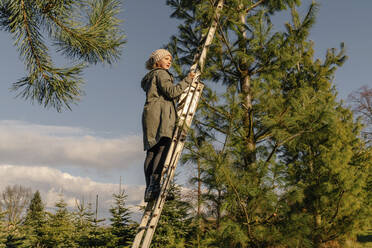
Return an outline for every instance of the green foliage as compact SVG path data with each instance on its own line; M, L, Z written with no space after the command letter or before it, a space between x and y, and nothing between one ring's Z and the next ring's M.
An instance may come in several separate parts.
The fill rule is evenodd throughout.
M45 237L43 242L45 247L71 247L71 248L75 247L79 247L75 241L75 234L76 230L74 226L73 221L72 215L67 209L67 205L64 201L62 197L55 205L56 209L55 214L48 213L49 216L47 224L45 228Z
M111 232L116 238L115 247L129 246L134 239L136 232L136 227L135 223L131 219L129 210L126 206L126 200L127 196L124 190L120 189L119 194L113 194L114 204L110 209L111 217L110 219L111 223Z
M332 83L335 71L346 59L342 43L340 51L329 49L323 61L314 57L313 43L307 39L314 21L318 5L313 1L304 17L300 17L295 8L301 1L226 1L216 36L208 54L205 72L201 75L207 84L213 81L225 84L225 93L218 94L207 88L204 92L186 148L187 152L183 161L198 161L201 165L199 181L203 183L203 206L205 215L211 217L213 221L204 220L205 225L212 225L216 231L207 230L204 236L212 246L221 247L319 247L324 243L335 240L340 243L365 224L364 220L370 220L367 190L367 176L370 169L370 152L358 138L360 129L348 111L336 101L336 92ZM180 33L171 39L169 47L175 54L176 72L182 77L184 68L191 64L192 54L199 49L198 39L204 35L208 26L206 21L213 13L213 1L167 1L174 10L173 16L184 21L179 27ZM291 13L292 21L286 24L284 31L274 32L270 14L288 8ZM297 152L292 159L289 147ZM313 212L321 212L321 218ZM352 202L359 202L351 207ZM320 221L321 226L314 225Z
M318 247L323 243L336 239L342 241L353 236L365 226L371 217L369 207L364 204L368 194L365 190L366 178L368 169L371 165L371 155L363 146L361 142L357 137L360 130L354 123L349 110L336 105L332 114L327 121L324 127L313 134L304 135L302 139L287 145L285 153L288 170L288 195L295 191L300 192L300 198L288 197L289 218L291 222L301 221L303 226L307 226L307 230L303 237L310 247Z
M21 216L21 221L15 225L11 223L5 222L5 212L0 212L0 248L7 247L42 247L46 248L51 247L94 247L98 248L115 247L128 247L134 238L137 224L130 219L131 212L125 207L126 196L124 190L112 196L116 202L110 210L113 216L110 220L112 221L111 225L102 224L106 219L97 219L97 213L93 212L92 208L92 204L85 204L84 201L76 201L76 211L70 211L62 196L55 206L55 210L53 213L45 210L39 191L36 191L27 209L25 216Z
M28 246L25 243L25 238L26 240L25 234L22 228L18 226L10 225L7 226L6 235L6 239L4 243L5 246L3 247L10 248L24 248Z
M65 108L70 109L70 105L78 100L82 94L81 85L83 81L81 77L82 69L89 63L94 64L100 62L111 64L119 58L122 46L125 42L124 37L119 27L120 21L116 16L120 9L120 0L79 0L57 1L37 0L33 1L17 0L2 0L0 4L0 29L10 32L22 59L25 63L28 75L13 84L13 90L18 91L18 96L34 101L47 107L52 107L59 111ZM45 42L45 34L51 39L53 45L68 58L82 62L69 67L59 68L54 65Z
M5 247L6 235L6 228L4 220L5 213L1 211L1 208L0 211L0 248L5 248L6 246Z
M77 210L74 214L74 220L76 231L76 235L75 240L78 247L115 247L114 245L116 241L115 237L108 228L99 225L100 222L104 221L104 219L97 219L94 212L92 210L92 204L85 205L84 201L76 204Z
M195 247L192 242L195 237L193 230L192 220L189 215L190 204L181 198L181 188L173 183L170 189L168 194L174 195L175 199L173 200L167 200L165 204L155 233L153 239L151 247L154 248L168 248Z
M33 196L27 210L24 222L24 226L27 232L27 240L28 244L32 247L41 247L46 234L45 229L47 221L47 214L44 208L44 205L41 198L39 191L36 191Z

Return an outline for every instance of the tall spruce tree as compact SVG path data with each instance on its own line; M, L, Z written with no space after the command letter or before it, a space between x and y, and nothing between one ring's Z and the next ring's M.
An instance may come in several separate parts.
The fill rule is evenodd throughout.
M25 219L23 224L27 233L27 240L28 244L32 247L42 247L43 240L45 237L45 227L47 220L47 214L45 210L44 205L41 198L40 192L37 190L34 194L26 213Z
M197 130L186 145L189 152L188 156L203 163L203 174L201 179L207 188L211 202L222 199L220 210L216 209L221 215L216 217L219 229L215 232L214 243L215 247L266 247L278 245L293 247L295 238L288 240L286 234L289 231L282 227L297 223L303 232L298 232L297 240L308 240L301 245L317 245L316 237L309 238L305 232L310 229L313 223L287 221L290 192L300 194L299 188L291 190L292 181L286 176L290 171L286 158L282 156L287 146L294 144L309 136L313 137L325 130L326 119L331 115L334 120L346 118L343 109L338 107L335 99L336 93L332 84L334 72L345 60L343 45L340 52L330 48L323 61L314 58L313 43L307 38L315 19L317 4L313 2L304 17L300 17L295 8L301 1L226 1L215 40L210 49L203 78L207 82L211 81L222 82L225 86L226 92L220 96L207 89L204 93L194 125ZM170 1L166 2L176 10L171 15L184 21L179 28L179 35L172 37L169 47L175 55L175 72L182 77L184 69L181 65L190 65L193 56L199 49L200 39L207 30L213 11L213 1ZM351 233L346 227L355 225L365 213L356 207L350 210L350 218L354 220L341 231L342 225L333 224L324 231L333 234L319 239L324 241L335 239L340 236L333 233ZM270 14L288 7L291 13L292 21L285 24L285 31L274 32ZM361 201L365 200L365 195L361 190L365 181L362 175L352 187L356 187L350 197ZM352 182L341 177L336 181L327 181L336 191ZM339 174L347 173L353 162L344 161L343 166L333 165ZM355 161L360 161L359 150L351 144L349 156ZM349 142L353 144L358 143L355 132L350 132ZM364 171L367 166L365 160L354 166ZM335 148L329 156L335 156L343 151ZM328 191L320 191L318 196L322 198L327 197ZM327 134L330 138L333 134L328 128ZM198 140L205 140L202 145L197 144ZM342 129L343 128L342 124L333 126ZM358 175L357 168L353 177ZM293 229L297 229L296 225L292 225ZM347 126L352 126L352 120ZM306 150L299 153L306 154ZM323 156L327 156L325 150Z
M93 211L92 208L92 204L85 205L84 201L76 204L77 210L74 214L74 219L76 231L75 238L78 247L114 247L116 242L116 238L111 232L109 228L100 225L99 223L103 222L106 219L99 219Z
M136 227L135 223L130 218L131 213L129 209L126 205L126 201L127 197L125 190L120 188L118 194L113 194L114 204L110 209L111 217L110 219L111 223L111 232L116 238L115 247L129 246L133 240L135 236L136 232Z
M80 202L76 201L76 210L74 213L74 223L76 230L76 242L78 243L79 247L90 247L90 244L89 240L90 240L89 234L94 224L94 214L91 207L91 204L86 205L84 199Z
M120 10L120 0L73 0L63 1L37 0L33 1L17 0L1 0L0 5L0 29L9 32L14 40L16 48L20 52L20 56L25 63L28 75L13 84L13 90L17 91L19 96L34 101L47 107L52 107L60 111L64 108L70 109L70 105L78 100L82 94L81 85L83 81L81 77L82 70L87 64L104 63L110 64L119 58L122 46L125 42L123 34L119 27L120 21L116 16ZM61 68L54 65L45 41L47 36L50 40L52 45L68 59L80 61L74 65Z
M52 248L53 247L60 247L58 248L68 247L70 248L79 247L77 243L75 238L76 232L73 222L72 214L67 210L67 205L62 196L60 199L55 205L56 210L55 213L49 213L49 216L47 224L45 228L45 233L46 233L44 241L44 246Z

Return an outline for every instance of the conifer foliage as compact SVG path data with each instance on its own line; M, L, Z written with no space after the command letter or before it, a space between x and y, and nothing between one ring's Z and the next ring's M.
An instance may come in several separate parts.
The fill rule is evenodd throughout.
M19 221L12 223L7 220L7 216L5 211L0 211L0 248L17 247L17 248L28 247L44 248L67 247L93 247L100 248L129 247L134 237L137 226L136 222L132 221L132 213L126 206L126 200L127 196L123 189L117 194L113 194L114 203L110 211L112 215L109 221L98 217L98 208L94 212L91 203L86 204L84 200L76 201L75 208L68 206L61 194L60 197L53 210L46 210L39 191L35 191L26 211L19 215ZM17 185L17 187L25 187Z
M59 111L65 108L70 109L70 105L78 100L82 94L81 85L83 81L81 77L82 70L87 64L104 63L110 64L119 58L122 46L125 42L123 34L119 27L120 21L116 16L120 9L120 0L70 0L66 1L56 0L37 0L33 1L19 0L1 0L0 5L0 29L9 32L12 36L22 59L25 63L28 75L13 84L13 90L17 91L19 96L34 101L47 107L52 107ZM67 58L81 62L68 67L58 67L54 65L46 42L46 38L50 39L52 45Z
M28 240L29 245L33 247L41 247L46 234L45 231L47 220L47 214L44 208L44 205L41 198L40 192L37 190L34 194L27 211L24 222L25 228L27 230Z
M1 208L0 210L0 248L5 248L6 234L6 229L4 221L4 217L5 213L1 211Z
M133 240L135 236L136 232L136 227L135 223L131 219L130 212L126 205L126 200L127 196L124 190L120 188L119 192L117 194L113 194L114 204L110 209L111 216L110 220L112 224L111 225L111 232L116 238L116 242L114 247L119 247L128 246Z
M45 247L78 247L75 241L75 228L73 222L73 217L71 213L67 210L67 205L62 196L61 196L60 200L55 204L56 209L55 213L49 213L49 219L45 229L46 235L44 243Z
M180 247L178 248L187 247L195 247L195 239L196 235L195 230L193 223L192 218L189 213L191 206L188 202L182 199L181 190L180 186L179 186L174 183L172 183L168 194L174 196L174 199L167 200L164 206L161 217L159 221L158 226L155 233L151 247L158 248L165 247L163 248Z
M349 110L342 107L337 101L333 81L335 71L346 59L342 43L340 50L330 49L323 60L315 58L313 44L308 37L319 6L313 1L308 7L306 13L302 18L296 9L301 1L251 1L231 0L225 2L215 39L209 50L205 71L201 77L207 83L218 82L225 92L218 94L206 88L189 139L185 160L191 159L200 163L199 181L203 183L204 195L204 213L213 213L214 221L209 221L215 231L209 233L212 238L210 244L219 247L320 247L331 241L342 243L350 235L361 227L364 219L370 218L369 207L363 204L367 198L366 189L367 173L370 166L370 152L359 139L360 128L353 120ZM205 35L216 1L170 1L166 1L174 10L172 16L183 21L179 27L179 34L171 39L169 47L175 54L175 71L180 77L191 63L192 57L200 48L199 40ZM272 14L284 10L289 12L291 18L282 31L273 31ZM360 202L352 206L350 202Z

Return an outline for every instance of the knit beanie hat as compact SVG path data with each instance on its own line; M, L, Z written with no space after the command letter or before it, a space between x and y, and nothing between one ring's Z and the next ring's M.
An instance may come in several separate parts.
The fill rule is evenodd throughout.
M149 58L145 63L146 69L151 70L153 69L153 67L155 64L157 62L168 55L172 57L171 53L168 50L164 49L158 49L151 54Z

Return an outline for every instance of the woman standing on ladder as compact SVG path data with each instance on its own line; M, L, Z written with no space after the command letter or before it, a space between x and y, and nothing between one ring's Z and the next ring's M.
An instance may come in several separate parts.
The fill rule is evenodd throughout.
M160 185L161 175L166 157L171 144L171 140L176 123L177 116L176 111L176 98L181 95L188 85L192 83L195 74L191 71L187 77L175 85L173 76L169 71L172 61L172 56L168 50L164 49L158 49L152 53L146 63L146 69L150 70L141 81L141 86L146 93L146 100L142 116L142 123L144 148L147 152L144 164L144 169L146 182L145 201L147 202L156 198L160 191Z

